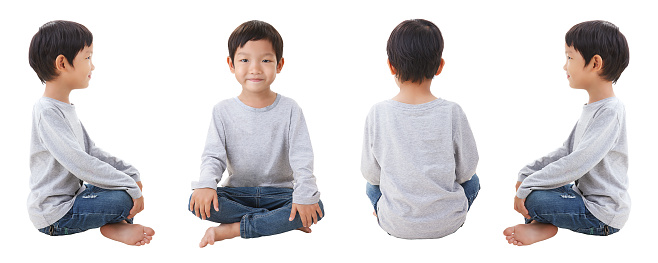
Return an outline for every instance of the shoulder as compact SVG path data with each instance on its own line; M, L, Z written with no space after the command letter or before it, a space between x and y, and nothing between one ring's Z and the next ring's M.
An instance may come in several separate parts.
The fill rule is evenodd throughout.
M596 109L596 111L593 116L593 118L599 118L603 117L614 118L618 120L625 118L625 108L622 102L617 97L613 97L602 101L602 105Z
M301 108L297 102L293 99L289 97L279 94L276 95L279 96L278 102L275 102L279 104L276 106L279 106L283 108L287 108L295 110L301 110Z
M466 115L462 107L458 103L446 100L444 100L444 107L446 107L450 109L453 114L453 116L460 116L465 117Z
M231 106L231 105L235 103L234 100L236 99L233 97L231 98L225 99L221 101L214 105L213 110L215 110L227 108Z
M62 109L58 107L57 103L53 101L53 99L42 97L35 104L33 108L33 113L34 117L40 120L44 118L48 119L57 118L66 118L64 113Z
M379 112L385 111L390 109L394 107L393 103L395 102L392 100L385 100L375 104L371 107L369 111L369 115L373 115Z

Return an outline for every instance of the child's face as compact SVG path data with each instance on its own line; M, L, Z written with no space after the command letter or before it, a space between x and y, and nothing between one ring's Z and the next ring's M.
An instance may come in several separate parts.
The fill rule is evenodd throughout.
M257 40L255 41L249 41L242 47L237 49L234 56L234 61L231 61L230 57L227 59L231 72L234 73L236 78L244 90L254 93L268 91L277 74L280 73L283 63L283 58L277 64L275 52L270 41L266 40Z
M573 47L569 46L565 44L565 48L566 62L563 68L566 72L570 87L577 89L586 89L589 85L591 81L590 71L585 66L585 60L580 52Z
M88 87L92 72L95 68L93 64L91 59L93 52L93 44L83 48L76 56L73 60L73 67L69 67L65 73L61 74L58 78L61 78L72 89L83 89Z

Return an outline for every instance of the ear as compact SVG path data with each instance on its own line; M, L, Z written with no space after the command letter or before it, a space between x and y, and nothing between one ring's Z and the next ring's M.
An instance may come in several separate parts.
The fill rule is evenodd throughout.
M435 76L437 76L441 73L443 68L445 64L445 61L442 57L440 64L440 65L436 73L435 72Z
M276 72L277 74L280 73L284 64L284 59L283 56L277 64L277 70Z
M390 60L387 59L387 63L390 71L391 73L391 75L396 75L397 71L392 65L391 66Z
M68 60L64 57L66 56L60 54L60 55L57 56L55 60L55 67L56 71L65 71L69 66Z
M234 74L235 72L234 64L233 63L229 55L227 58L227 62L231 72L232 73Z
M600 55L594 55L591 60L590 63L591 66L594 71L598 71L602 70L603 66L603 61Z

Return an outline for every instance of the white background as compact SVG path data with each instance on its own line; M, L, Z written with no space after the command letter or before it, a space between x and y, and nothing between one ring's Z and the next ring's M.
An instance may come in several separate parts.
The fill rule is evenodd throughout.
M326 262L339 259L387 262L400 260L454 261L517 261L593 260L602 262L645 258L655 246L656 188L655 160L656 134L655 114L656 26L653 9L633 1L555 1L481 2L453 1L329 2L234 1L229 3L185 1L184 5L165 1L143 3L135 1L72 2L62 1L11 1L0 6L1 49L0 86L2 90L0 156L3 179L0 254L3 262L25 258L47 262L120 262L125 260L216 261L250 260L281 262ZM240 93L240 87L226 65L228 37L236 26L253 18L271 23L283 35L285 65L271 89L296 100L304 110L315 153L315 172L326 210L326 218L313 227L312 235L296 231L274 236L248 240L236 238L200 250L197 245L206 228L215 224L198 220L186 210L191 181L199 175L200 157L214 104ZM444 34L446 67L431 84L435 95L461 104L468 117L481 154L478 168L482 189L461 229L446 238L431 240L404 240L389 236L376 224L360 172L360 160L363 125L370 105L395 96L398 90L386 65L386 42L392 29L402 20L420 17L435 22ZM526 164L559 147L568 136L588 98L586 92L569 88L564 69L564 33L576 23L597 19L608 20L618 25L630 44L631 63L615 86L616 95L626 104L630 159L629 176L633 210L624 230L610 237L592 237L561 229L554 239L521 248L508 245L501 233L505 227L524 222L512 207L517 172ZM66 237L49 237L36 231L28 218L25 202L29 191L29 143L32 105L43 94L43 86L27 63L29 41L43 23L58 19L75 21L85 25L94 33L94 72L89 89L74 91L71 96L79 117L98 146L136 166L142 174L146 208L135 220L157 230L150 246L131 247L103 238L97 229Z

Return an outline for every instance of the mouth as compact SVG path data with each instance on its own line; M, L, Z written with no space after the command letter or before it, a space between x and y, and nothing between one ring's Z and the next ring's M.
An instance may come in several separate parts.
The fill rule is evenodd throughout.
M249 78L251 79L247 79L247 81L254 82L259 82L263 81L263 79L253 78Z

